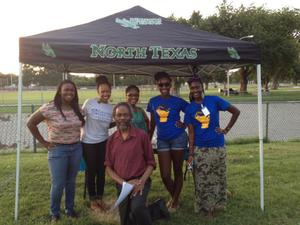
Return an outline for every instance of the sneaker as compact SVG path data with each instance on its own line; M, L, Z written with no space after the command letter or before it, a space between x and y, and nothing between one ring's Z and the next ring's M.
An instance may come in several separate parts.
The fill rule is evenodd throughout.
M169 212L171 213L175 213L179 208L179 204L177 201L176 205L172 199L168 201L167 206Z
M167 209L168 208L172 208L171 207L173 203L173 200L171 198L166 204Z
M177 212L179 208L178 204L177 206L173 206L168 208L169 213L172 213L170 214Z
M78 218L79 217L78 213L77 213L73 210L65 210L65 213L67 217L74 218Z
M60 216L58 215L51 215L51 225L52 223L56 223L60 220Z

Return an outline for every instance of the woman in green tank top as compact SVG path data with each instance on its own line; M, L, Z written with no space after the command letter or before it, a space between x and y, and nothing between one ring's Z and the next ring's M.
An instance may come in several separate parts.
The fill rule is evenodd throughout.
M141 108L137 106L136 105L139 99L139 95L140 91L138 87L134 85L130 85L125 89L127 103L132 107L133 113L133 117L131 121L131 124L136 127L142 129L147 133L148 133L149 129L149 120L147 115L145 111Z

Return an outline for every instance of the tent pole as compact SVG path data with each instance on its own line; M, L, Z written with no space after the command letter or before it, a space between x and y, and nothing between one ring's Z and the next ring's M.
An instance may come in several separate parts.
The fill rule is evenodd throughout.
M22 79L23 74L22 73L22 63L20 63L19 68L18 87L18 105L17 124L17 146L16 165L16 178L15 205L15 221L19 220L18 219L19 205L19 186L20 168L20 161L21 141L21 135L22 109L22 86L23 88Z
M230 74L229 70L226 71L227 79L227 95L229 98L230 94L229 88L230 78Z
M116 88L115 79L115 74L113 74L113 88L115 89Z
M264 211L264 157L263 138L263 127L262 108L262 94L261 75L261 66L259 63L257 66L257 84L258 108L258 122L259 138L260 158L260 202L261 210Z

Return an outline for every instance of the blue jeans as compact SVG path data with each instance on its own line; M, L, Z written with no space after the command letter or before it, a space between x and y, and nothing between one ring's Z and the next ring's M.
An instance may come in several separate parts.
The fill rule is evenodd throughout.
M187 147L188 137L186 132L181 133L178 137L168 140L162 140L158 138L157 139L157 151L160 152L164 152L172 150L182 150L186 148Z
M51 215L58 216L60 213L60 206L63 190L65 190L65 211L73 211L74 206L75 190L76 178L78 170L79 170L80 160L82 156L82 146L80 142L73 144L58 144L48 151L48 161L51 178L50 204L50 211Z

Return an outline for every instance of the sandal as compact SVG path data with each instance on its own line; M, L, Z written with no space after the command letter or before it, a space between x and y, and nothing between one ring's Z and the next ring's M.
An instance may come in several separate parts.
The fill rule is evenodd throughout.
M94 200L90 202L90 209L93 211L97 211L101 210L101 209L99 205L96 200Z
M101 211L105 212L109 210L111 208L102 200L97 200L98 205Z

